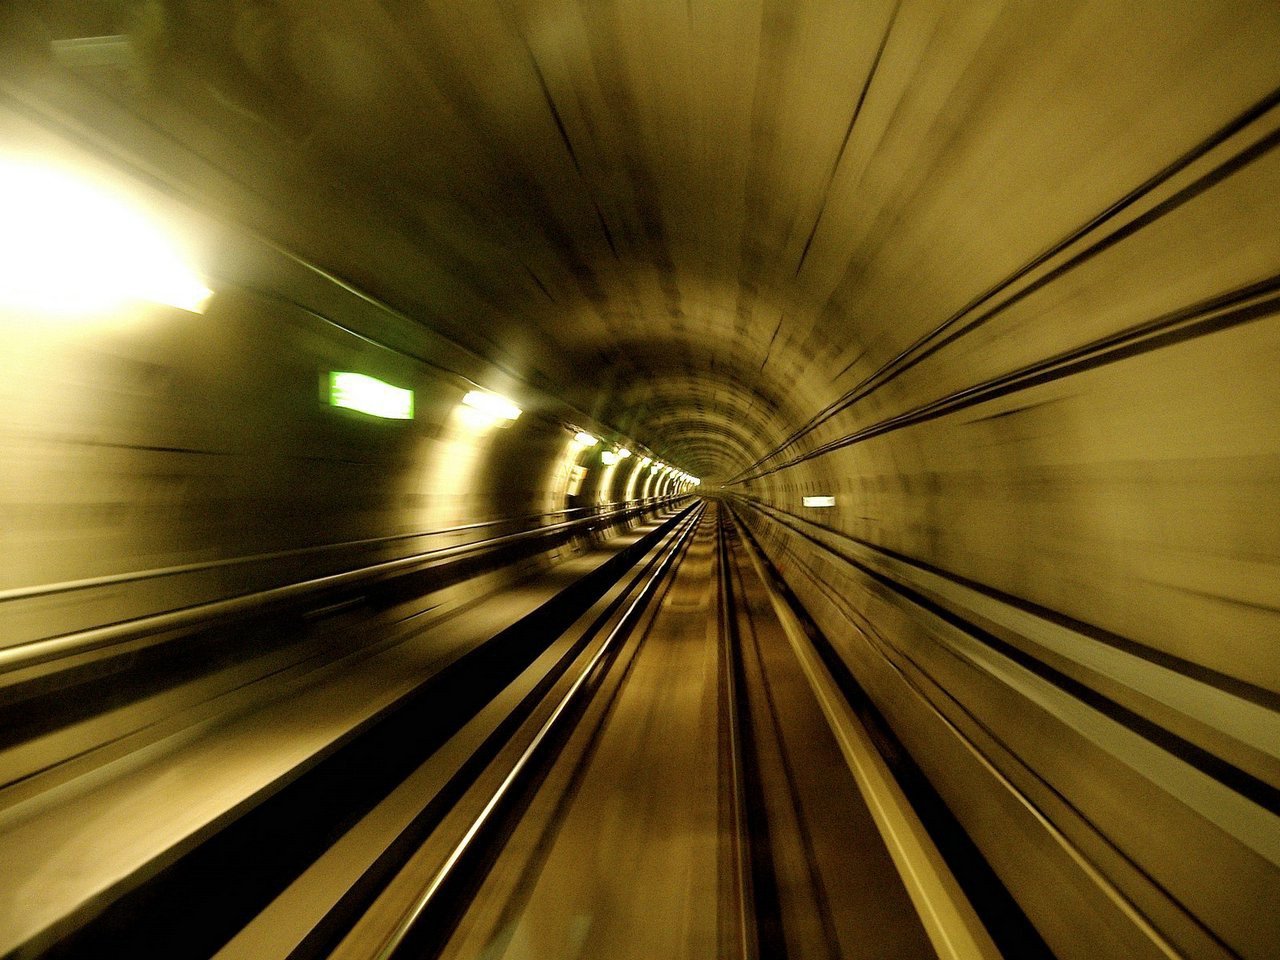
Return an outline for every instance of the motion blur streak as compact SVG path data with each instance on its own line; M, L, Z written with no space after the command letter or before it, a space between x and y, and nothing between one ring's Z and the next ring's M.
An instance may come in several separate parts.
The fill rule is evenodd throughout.
M992 937L1010 958L1280 958L1280 5L1272 0L467 0L463 3L296 0L8 0L0 9L0 643L21 665L0 677L0 955L52 949L60 938L137 935L149 910L193 923L223 898L192 880L201 908L168 910L169 870L199 875L222 828L252 830L257 804L287 803L323 773L375 712L312 741L326 711L387 702L416 669L481 669L427 711L434 750L495 697L485 679L537 656L600 595L679 511L706 510L657 622L683 641L635 655L654 691L665 664L684 664L687 701L745 691L742 731L708 709L711 734L750 750L807 739L808 688L767 639L743 656L733 643L779 634L750 619L784 596L820 664L893 769ZM259 783L238 766L211 780L196 811L108 806L38 840L31 825L164 749L222 744L214 731L255 714L268 690L315 713L258 731L280 750ZM745 843L713 854L743 867L736 889L736 954L818 943L848 917L815 893L810 916ZM830 851L838 819L769 821L788 791L758 783L691 738L679 748L739 794L746 828ZM227 915L169 957L213 953L302 872L295 863L227 880ZM334 370L401 390L374 415L330 402ZM613 757L658 707L625 691ZM627 857L595 848L554 861L616 878ZM592 944L594 908L583 907L560 954ZM719 595L756 598L720 612L704 576L733 567ZM294 697L323 674L346 693ZM361 811L345 810L316 835L341 836ZM742 626L716 647L715 615ZM798 746L797 779L818 764ZM473 633L498 642L472 658Z

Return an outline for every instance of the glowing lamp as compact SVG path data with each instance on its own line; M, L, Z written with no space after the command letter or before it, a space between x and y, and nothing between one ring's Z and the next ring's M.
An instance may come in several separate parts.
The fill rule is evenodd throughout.
M333 406L350 409L380 418L408 420L414 418L413 391L396 387L369 376L350 372L330 372L330 402Z
M513 421L519 418L522 412L521 408L506 398L496 394L475 390L467 393L463 398L463 404L474 409L493 420L504 420Z
M164 228L130 200L93 181L40 161L0 157L0 307L46 314L71 315L109 311L139 300L165 304L190 312L202 312L212 292L185 260L181 250Z

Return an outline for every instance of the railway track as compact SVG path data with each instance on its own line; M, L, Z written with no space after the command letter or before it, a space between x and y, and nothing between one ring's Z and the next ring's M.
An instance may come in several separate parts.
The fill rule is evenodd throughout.
M199 736L72 793L0 823L0 848L24 854L31 870L17 896L62 895L58 917L21 939L10 916L8 956L68 957L119 955L261 960L547 957L944 957L982 960L1001 955L888 769L746 534L726 505L704 502L678 510L640 530L612 559L498 631L487 630L483 608L456 618L454 629L470 623L474 642L417 662L398 645L350 668L345 684L298 685L292 727L283 706L202 729ZM97 817L97 827L70 831L85 858L126 819L139 850L132 873L74 883L41 880L39 848L76 815ZM353 719L337 734L319 730L288 764L262 753L264 739L282 750L300 738L318 700L373 696L396 668L421 669L430 665L391 706ZM208 790L223 803L191 814L195 785L179 773L186 763L218 779ZM231 805L224 784L256 777L267 783ZM81 873L120 871L120 859L103 864L80 860ZM170 793L145 789L148 776L174 779ZM55 857L44 860L46 878L73 865ZM199 767L209 752L222 754L222 765Z

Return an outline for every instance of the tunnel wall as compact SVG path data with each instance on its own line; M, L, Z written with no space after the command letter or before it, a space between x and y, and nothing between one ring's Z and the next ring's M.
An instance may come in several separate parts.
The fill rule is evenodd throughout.
M277 586L543 524L563 522L618 506L624 483L601 488L589 507L574 508L566 494L568 465L582 461L589 477L602 473L597 452L574 449L563 426L531 415L508 426L474 425L458 384L401 355L377 348L298 309L226 290L204 316L144 307L121 326L93 333L9 327L3 371L9 422L4 431L3 617L5 646ZM415 390L415 419L385 420L330 406L322 395L328 370L354 370ZM58 592L58 584L107 579L102 588Z
M58 316L0 308L0 401L7 414L0 426L0 650L298 583L430 551L620 510L638 457L613 470L600 463L601 445L585 449L571 442L575 429L598 425L355 290L242 231L206 220L164 197L151 197L140 182L112 173L113 180L140 200L186 216L190 233L201 236L214 295L203 314L138 302L110 311ZM327 379L331 371L355 371L415 392L413 420L382 419L329 404ZM514 422L480 419L462 398L478 384L516 387L525 412ZM461 597L504 583L587 543L581 536L451 591ZM39 145L92 170L97 159L55 139ZM17 141L44 133L0 114L0 130ZM647 492L632 489L629 505L675 492L666 478ZM583 470L585 496L569 495L573 467Z
M1272 957L1280 940L1280 725L1280 514L1273 503L1280 470L1280 268L1280 162L1275 105L1229 124L1199 152L1177 157L1122 206L1098 213L1087 230L1037 259L855 386L788 449L735 487L742 514L788 583L1059 957ZM804 495L835 496L833 508L804 507Z

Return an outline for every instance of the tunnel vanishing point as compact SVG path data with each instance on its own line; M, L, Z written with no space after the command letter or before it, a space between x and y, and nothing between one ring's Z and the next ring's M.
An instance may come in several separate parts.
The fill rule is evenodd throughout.
M0 22L0 957L457 958L1280 958L1280 4L1265 0L11 0Z

